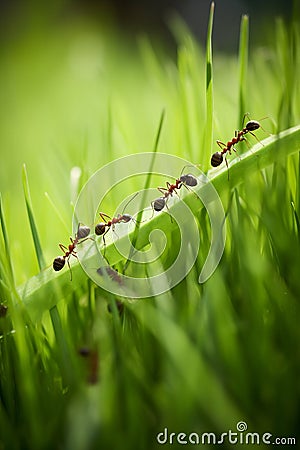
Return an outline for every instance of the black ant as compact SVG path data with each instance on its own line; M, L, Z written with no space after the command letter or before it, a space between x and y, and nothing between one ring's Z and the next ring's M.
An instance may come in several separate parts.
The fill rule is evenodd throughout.
M115 228L115 225L121 223L127 223L131 221L135 221L135 220L132 215L121 213L123 214L118 214L117 217L112 218L106 214L102 212L98 213L103 221L95 225L95 234L98 236L103 236L103 241L104 245L106 245L104 236L105 236L111 227L114 232ZM128 205L138 194L137 192L126 204L124 208L124 211Z
M97 273L101 276L105 275L105 271L106 273L112 281L118 283L119 285L123 285L123 280L117 270L115 270L109 266L104 266L106 267L99 267L101 268L97 269Z
M72 275L71 268L69 262L70 257L73 256L77 258L77 255L75 250L76 246L79 242L79 241L84 242L81 240L86 240L90 232L90 228L87 226L82 226L78 225L78 228L74 239L70 238L71 243L67 248L64 244L59 244L60 249L64 252L64 255L56 257L53 262L53 268L56 272L62 270L65 265L66 259L70 270L71 278L72 282Z
M221 152L216 152L212 155L211 160L211 164L214 168L218 166L223 162L223 155L227 153L227 151L230 156L232 150L235 151L234 147L237 143L242 141L246 141L245 134L249 133L253 136L258 140L253 131L254 131L262 127L259 122L254 120L249 120L241 131L236 131L234 137L226 144L218 140L216 141L219 146L222 150ZM245 113L243 120L244 123L245 117L249 117L249 115ZM227 160L225 155L225 161L228 169Z
M90 349L89 347L81 347L78 351L79 355L85 359L87 364L87 382L90 384L95 384L98 382L99 376L99 356L98 351L94 349Z
M191 187L196 186L198 182L195 176L191 174L185 174L187 175L182 175L176 180L174 184L167 182L166 184L167 188L159 187L158 189L164 196L158 198L151 203L151 205L154 211L161 211L165 207L170 196L172 196L175 191L176 195L178 190L183 186L187 187L187 186Z
M111 217L104 213L100 212L100 216L104 222L102 222L98 223L95 227L95 234L99 236L100 235L102 235L104 244L105 244L105 238L104 240L105 233L106 235L111 227L114 232L115 226L116 224L121 223L127 223L131 221L132 220L134 220L132 216L128 214L119 214L115 217L111 218Z

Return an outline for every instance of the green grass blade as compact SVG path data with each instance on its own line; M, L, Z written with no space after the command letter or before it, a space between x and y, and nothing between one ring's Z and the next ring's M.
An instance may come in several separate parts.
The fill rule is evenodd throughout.
M22 180L26 206L28 216L33 240L36 254L38 262L39 268L41 270L46 267L46 265L38 233L36 223L34 218L32 205L29 186L27 173L26 169L26 165L24 163L22 171Z
M208 25L207 37L206 46L206 118L205 137L204 148L212 149L213 135L213 73L212 48L212 34L213 28L214 6L214 2L211 3Z
M69 229L59 210L53 201L50 196L47 192L45 192L45 196L49 202L53 209L57 217L63 226L67 234L68 232L69 234Z
M296 209L295 206L294 202L291 202L291 204L294 216L296 226L296 230L298 238L299 242L300 240L300 220Z
M165 110L163 110L161 115L157 132L156 137L154 142L153 155L151 162L145 182L144 189L142 194L141 203L140 202L141 207L139 212L137 216L135 227L133 232L132 245L130 251L129 256L124 266L123 272L124 274L131 259L133 253L136 246L139 233L139 223L141 222L143 213L142 209L142 205L144 204L147 192L150 186L152 175L155 158L158 148L160 138L163 124L165 115Z
M246 96L248 91L247 86L247 78L248 58L249 36L249 18L247 15L243 15L241 21L240 35L239 48L239 108L238 127L239 130L241 126L241 119L247 111L247 98Z
M202 392L203 395L201 399L204 407L211 401L215 404L218 402L226 407L220 408L215 416L216 421L220 427L224 424L227 419L225 415L230 411L229 417L237 421L241 414L222 384L212 369L200 356L197 347L180 326L169 318L168 315L156 308L148 301L144 306L143 312L139 314L139 310L133 312L138 315L139 320L159 341L166 351L166 353L174 365L174 369L182 379L187 395L191 394L194 399L199 391L199 374L201 374L201 384L210 388ZM188 357L193 362L194 366L193 375L182 362ZM207 398L203 398L206 394Z
M236 157L229 165L229 171L230 177L228 182L228 174L226 166L217 172L211 170L208 175L213 185L219 193L226 192L239 185L248 177L281 159L287 158L290 155L299 151L300 145L300 125L284 131L277 136L272 136L262 141L263 145L258 144L240 157ZM29 314L35 317L40 317L44 311L54 306L60 298L55 294L58 283L65 299L81 286L85 277L79 264L74 264L72 268L73 280L71 284L68 271L62 271L55 274L51 268L32 278L24 285L18 288L19 294L28 310ZM168 214L162 214L156 216L139 229L139 239L136 248L139 249L148 244L149 235L152 230L156 228L167 230L171 233L177 224L171 222ZM190 193L183 199L196 215L203 208L202 204L194 194ZM122 257L112 244L107 246L106 251L106 255L112 266L117 264L121 261ZM127 236L123 236L120 240L127 240ZM132 239L134 231L129 235ZM205 190L205 185L199 188ZM177 203L172 206L175 210ZM89 257L93 258L93 254Z
M5 248L6 258L7 260L10 277L13 285L15 284L14 281L13 269L11 260L10 249L8 238L3 207L2 202L2 197L0 192L0 217L1 229Z

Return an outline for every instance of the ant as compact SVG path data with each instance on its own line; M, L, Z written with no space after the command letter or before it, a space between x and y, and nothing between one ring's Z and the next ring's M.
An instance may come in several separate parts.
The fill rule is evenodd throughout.
M75 240L70 237L71 244L67 247L62 244L59 244L60 249L64 252L64 255L56 257L53 262L53 268L56 272L62 270L65 264L66 260L70 270L71 278L72 282L72 274L70 265L69 260L71 256L77 257L75 249L80 240L82 242L87 239L91 229L87 226L81 226L79 225L75 236Z
M242 141L246 141L245 134L249 133L253 136L258 140L253 131L254 131L262 127L259 122L255 120L249 120L246 124L241 131L236 131L234 137L226 144L218 140L216 141L219 146L222 150L221 152L216 152L212 155L211 160L211 166L215 167L219 166L223 161L223 155L227 153L227 151L230 156L232 150L235 151L234 147L237 143ZM246 116L249 118L249 114L246 113L243 118L243 124ZM225 161L228 169L227 159L225 155Z
M168 198L173 195L174 191L177 195L177 191L183 186L187 187L191 187L196 186L198 182L195 176L191 174L185 174L187 175L182 175L176 180L174 184L166 183L167 188L159 187L158 189L164 196L158 198L151 203L151 205L154 211L160 211L166 206Z
M90 347L82 347L78 350L78 354L86 360L87 370L87 382L90 384L95 384L98 382L99 376L99 355L97 350L89 348Z
M121 276L120 275L117 270L115 270L109 266L104 266L106 267L99 267L101 268L97 269L97 273L101 276L105 275L104 274L105 271L106 273L112 281L118 283L120 286L123 285L123 281Z
M105 236L111 227L114 232L115 228L115 225L119 223L127 223L131 221L132 220L134 220L132 216L128 214L119 214L115 217L112 218L106 214L101 212L100 216L104 222L102 222L98 223L95 227L95 234L99 236L102 235L104 244L105 246L105 241L104 236Z
M95 234L98 236L103 236L103 242L105 246L106 244L104 236L105 236L111 227L114 232L115 228L115 225L119 223L127 223L131 221L135 221L135 220L132 215L121 213L123 214L118 214L117 217L112 218L106 214L102 212L98 213L103 221L95 225ZM138 194L138 191L126 204L124 208L124 211L128 205Z

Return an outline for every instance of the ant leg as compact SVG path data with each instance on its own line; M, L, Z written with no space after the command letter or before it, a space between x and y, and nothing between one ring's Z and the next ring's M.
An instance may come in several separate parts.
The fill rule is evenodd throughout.
M153 218L155 211L154 206L155 200L151 202L152 214L152 215L149 220L151 220Z
M169 191L168 190L167 188L159 187L157 188L158 190L161 194L166 195L164 194Z
M104 222L107 222L107 219L111 220L111 217L106 214L102 212L99 213L99 214L101 218Z
M256 136L253 132L249 131L249 133L253 136L254 136L258 143L260 143L264 148L264 145L262 143Z
M225 159L225 161L227 168L228 180L229 182L229 168L227 160L227 158L223 158Z
M140 224L146 222L146 221L147 220L137 221L133 216L131 220L139 227Z
M119 240L119 237L116 231L115 230L115 224L113 224L112 227L112 232L116 234L116 235ZM118 218L121 217L120 213L119 215L118 213Z
M249 150L251 149L251 146L247 138L245 137L241 138L241 141L245 141L246 144Z
M173 189L175 190L170 194L172 197L173 192L177 195L180 200L180 195L178 194L177 189ZM185 184L181 184L179 188L178 188L179 190L182 186L183 185Z
M200 199L194 191L189 187L183 183L183 185L189 192L193 193L193 194L197 199L198 200L202 201Z
M246 119L251 120L249 112L248 112L244 114L242 122L242 128L244 128L245 118L248 118Z
M95 241L95 239L89 236L81 240L77 243L77 245L82 243L86 241L86 240L90 240Z
M232 151L234 151L239 157L239 154L237 150L236 151L235 147L232 147Z
M69 268L70 274L70 280L72 283L72 272L69 260L70 259L70 255L67 259L67 263Z
M170 218L171 222L172 223L173 223L173 219L170 213L170 210L166 202L166 206L165 204L167 211L168 209L168 214Z
M216 142L223 151L223 148L227 148L227 145L223 142L219 140L216 141Z
M102 236L103 240L104 250L103 254L105 258L106 247L106 243L105 238L104 236L108 233L109 229L109 227Z
M59 243L59 247L64 253L66 249L67 251L68 249L68 247L64 246L66 245L60 244Z
M236 154L239 159L241 159L241 158L237 150L233 147L232 148L232 149ZM241 140L245 140L243 137Z

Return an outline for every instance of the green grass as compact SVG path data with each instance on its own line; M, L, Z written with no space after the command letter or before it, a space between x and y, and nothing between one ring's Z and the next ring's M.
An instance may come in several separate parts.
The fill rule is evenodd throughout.
M101 27L83 21L23 32L22 39L10 40L1 58L0 83L5 88L6 110L1 126L1 147L3 163L0 168L0 302L8 306L7 315L0 318L0 449L92 449L96 448L157 449L156 434L166 427L172 432L226 432L242 420L247 422L249 431L299 437L299 313L300 222L299 141L300 106L298 73L300 69L299 28L277 22L272 45L248 49L251 28L247 17L242 17L238 56L212 53L214 7L210 10L206 52L198 46L182 24L174 23L172 27L178 39L177 61L166 56L157 43L152 46L145 37L134 43L126 41L113 27ZM248 110L254 120L268 116L257 134L263 146L250 137L251 150L239 143L239 155L230 156L229 181L226 167L207 173L221 198L226 217L226 242L224 254L214 274L202 285L197 281L209 249L211 230L207 212L191 192L183 198L193 212L200 232L201 244L196 264L181 283L157 297L136 300L119 298L94 285L75 260L71 261L73 281L66 267L59 274L52 271L52 261L59 253L58 242L67 244L72 232L71 221L77 194L92 173L115 158L152 151L173 154L199 165L204 172L210 169L210 155L218 149L214 139L229 140ZM129 264L125 273L151 274L153 270L165 270L176 255L179 229L163 212L141 226L134 238L141 249L147 245L149 232L154 228L163 228L167 239L166 250L153 268L150 264L142 268ZM131 178L125 188L113 190L103 204L103 210L112 215L122 198L139 188L139 181ZM107 257L121 272L127 262L108 244ZM166 178L154 176L141 183L154 187L164 184ZM172 211L179 210L182 202L176 199ZM123 303L122 313L117 312L120 299ZM147 172L149 166L136 168ZM192 249L186 248L187 260Z

